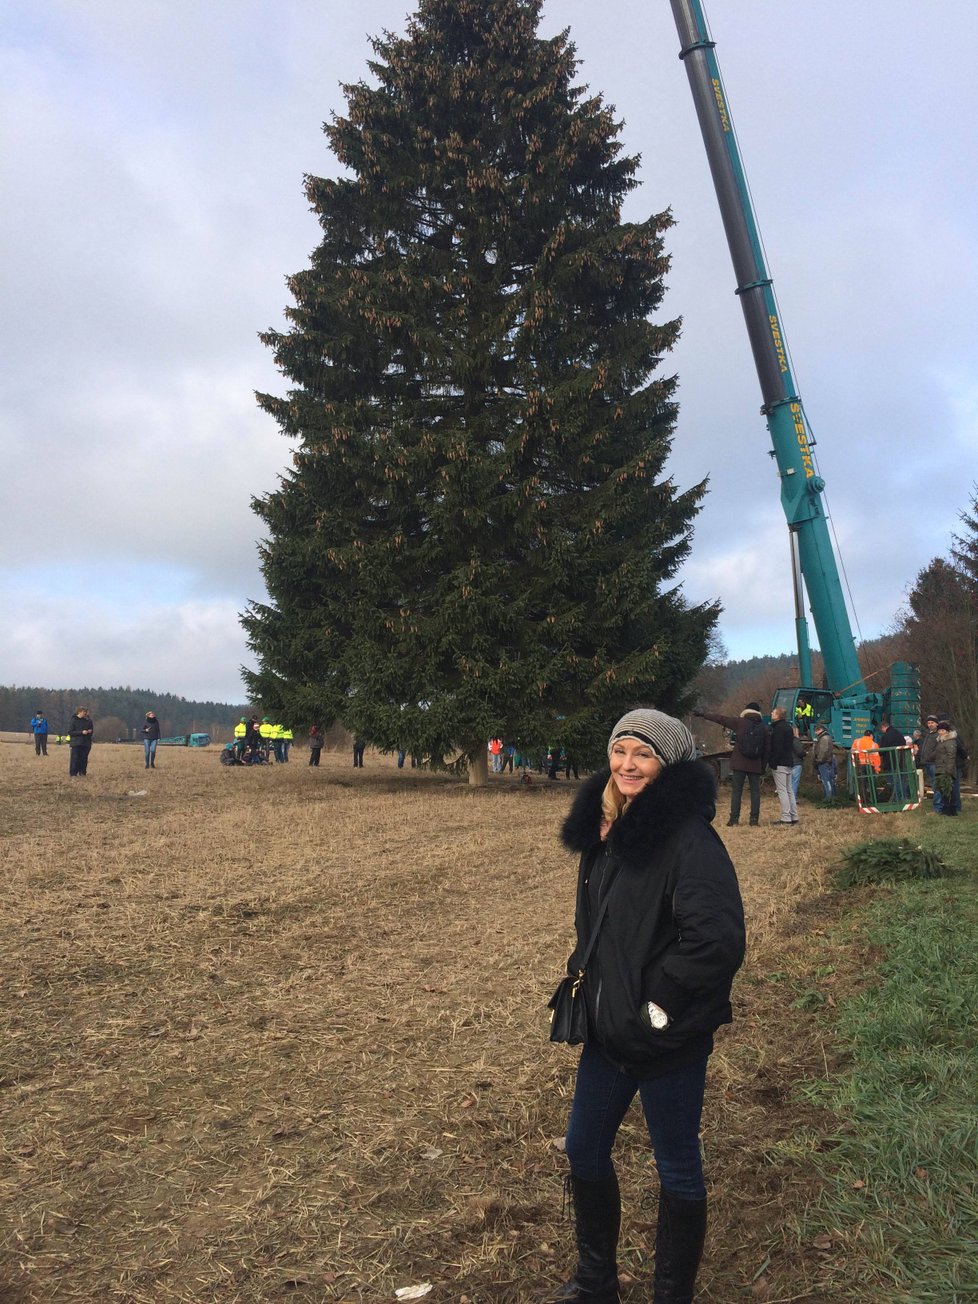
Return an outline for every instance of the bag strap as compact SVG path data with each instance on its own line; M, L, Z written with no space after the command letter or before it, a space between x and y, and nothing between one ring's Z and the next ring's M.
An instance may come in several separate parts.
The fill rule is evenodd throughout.
M608 907L610 895L618 877L618 870L617 868L601 899L598 913L593 925L590 937L580 964L577 977L579 982L585 970L595 945L605 915Z

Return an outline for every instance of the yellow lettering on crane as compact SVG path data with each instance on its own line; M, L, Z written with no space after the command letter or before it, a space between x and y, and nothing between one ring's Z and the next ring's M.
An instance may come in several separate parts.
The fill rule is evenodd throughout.
M713 78L712 83L714 94L720 117L720 121L723 131L727 134L731 129L730 120L726 108L721 84L718 78Z
M769 314L769 321L772 333L772 337L778 359L780 371L783 374L789 371L785 347L781 334L777 315Z
M806 478L814 478L816 474L811 450L808 440L802 409L800 403L791 403L790 408L792 415L795 432L800 451L802 464Z

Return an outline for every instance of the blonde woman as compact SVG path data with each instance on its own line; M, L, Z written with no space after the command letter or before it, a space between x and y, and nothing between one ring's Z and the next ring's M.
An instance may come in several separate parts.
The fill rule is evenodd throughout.
M589 1033L580 1058L566 1139L579 1259L574 1276L551 1297L555 1303L617 1304L620 1299L616 1259L621 1203L611 1151L620 1125L635 1095L640 1097L660 1180L653 1304L690 1304L706 1234L706 1189L698 1140L708 1060L716 1027L731 1020L730 986L745 952L744 916L736 875L724 845L711 826L715 811L715 783L711 770L697 759L693 737L683 723L655 709L629 711L613 728L608 745L609 766L582 786L561 832L566 847L580 854L576 912L577 945L567 970L574 974L590 940L591 924L607 901L583 981Z

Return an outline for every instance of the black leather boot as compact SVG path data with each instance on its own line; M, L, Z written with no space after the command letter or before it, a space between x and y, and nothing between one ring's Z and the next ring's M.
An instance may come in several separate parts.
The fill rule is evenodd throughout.
M692 1304L695 1280L704 1247L707 1215L707 1200L687 1200L660 1192L655 1261L653 1304Z
M616 1259L616 1253L620 1224L620 1197L617 1176L613 1173L609 1178L594 1182L570 1176L568 1184L573 1200L578 1257L578 1263L574 1276L549 1297L549 1304L619 1304L620 1298Z

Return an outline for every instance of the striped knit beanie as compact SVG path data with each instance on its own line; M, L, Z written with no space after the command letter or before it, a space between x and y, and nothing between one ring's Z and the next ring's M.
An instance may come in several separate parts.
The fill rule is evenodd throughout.
M642 708L627 712L614 727L608 745L609 757L614 742L625 737L638 739L652 748L659 760L665 765L695 758L696 748L692 734L682 722L657 710Z

